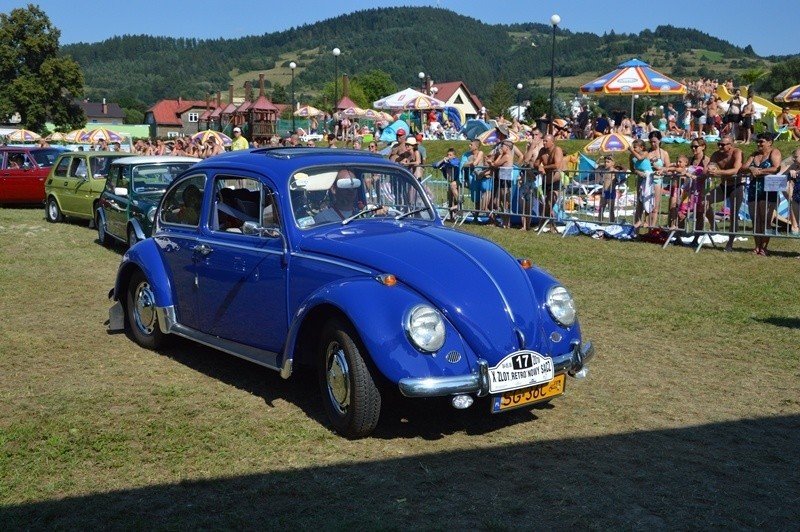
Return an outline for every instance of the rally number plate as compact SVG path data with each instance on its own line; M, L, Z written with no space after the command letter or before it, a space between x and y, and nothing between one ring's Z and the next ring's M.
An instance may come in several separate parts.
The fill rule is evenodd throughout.
M535 352L526 350L521 350L508 355L495 366L489 369L489 391L493 394L529 387L551 381L554 377L554 369L552 359Z

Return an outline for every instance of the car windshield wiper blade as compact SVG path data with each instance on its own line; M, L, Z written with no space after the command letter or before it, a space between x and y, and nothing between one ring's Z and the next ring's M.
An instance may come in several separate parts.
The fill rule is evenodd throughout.
M422 212L426 211L429 209L426 207L422 207L410 211L408 212L397 215L394 219L399 220L405 217L413 215Z
M346 225L350 222L365 214L367 214L381 209L384 207L381 205L367 205L365 208L347 218L342 221L342 225Z

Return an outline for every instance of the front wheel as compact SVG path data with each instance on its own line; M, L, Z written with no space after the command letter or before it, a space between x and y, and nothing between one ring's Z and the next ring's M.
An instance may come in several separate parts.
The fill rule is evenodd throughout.
M50 196L47 201L46 208L46 218L48 222L53 223L58 223L63 221L63 215L58 204L58 203L54 197Z
M357 438L367 436L376 426L379 418L381 406L381 395L362 353L363 349L353 328L335 319L328 322L323 329L318 367L321 391L326 412L335 430L342 435L349 438Z
M154 292L149 281L142 272L138 271L132 275L128 287L126 311L129 326L135 340L139 345L147 349L156 350L164 344L166 335L160 331L157 315Z

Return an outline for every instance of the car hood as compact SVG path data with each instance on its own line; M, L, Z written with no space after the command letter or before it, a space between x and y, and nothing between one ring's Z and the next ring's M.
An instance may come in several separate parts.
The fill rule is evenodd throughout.
M530 276L507 251L485 239L441 226L399 222L365 222L336 227L307 237L301 243L300 249L354 262L380 273L393 273L400 282L412 288L438 308L458 330L476 354L492 362L498 361L506 354L523 348L549 353L541 323L542 309L534 291Z

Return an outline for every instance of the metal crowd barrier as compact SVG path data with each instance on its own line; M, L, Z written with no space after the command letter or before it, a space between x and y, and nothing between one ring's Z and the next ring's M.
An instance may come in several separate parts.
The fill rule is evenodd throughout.
M590 223L602 227L613 225L632 226L638 231L659 231L665 239L664 248L678 236L690 240L698 252L706 241L716 246L711 236L799 238L800 234L792 234L789 211L793 204L788 196L786 176L773 176L766 179L766 189L755 198L749 198L750 175L741 175L727 182L717 178L666 173L657 181L644 179L627 171L564 171L560 181L550 189L541 175L531 169L514 167L509 169L438 167L424 165L421 181L445 221L458 225L465 223L503 224L508 220L512 226L526 226L539 232L571 224Z

